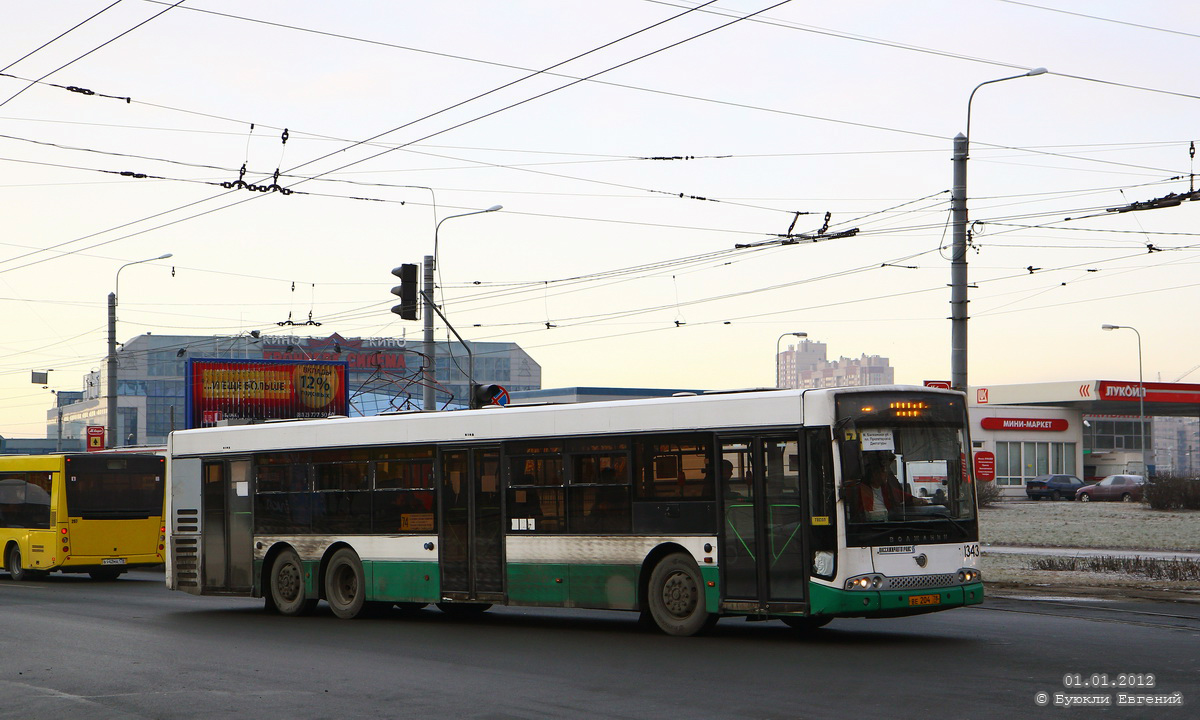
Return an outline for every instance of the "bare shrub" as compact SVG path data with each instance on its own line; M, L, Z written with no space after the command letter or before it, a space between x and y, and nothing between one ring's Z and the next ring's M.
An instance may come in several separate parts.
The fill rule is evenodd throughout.
M1200 479L1186 477L1169 474L1162 474L1155 476L1144 488L1144 499L1153 510L1177 510L1188 509L1195 510L1200 509Z
M1163 560L1139 557L1095 556L1097 557L1056 557L1036 558L1030 561L1030 569L1056 571L1075 571L1129 574L1160 580L1182 581L1200 580L1200 563L1192 560L1183 559Z
M977 498L979 507L989 507L995 504L1001 499L1002 495L1001 491L994 481L989 481L985 482L976 482L977 494Z

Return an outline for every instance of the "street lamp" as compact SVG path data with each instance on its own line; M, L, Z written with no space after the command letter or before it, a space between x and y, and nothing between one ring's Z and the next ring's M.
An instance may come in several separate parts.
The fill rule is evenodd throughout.
M1148 479L1150 467L1148 456L1149 447L1148 447L1145 429L1146 422L1144 406L1145 389L1143 379L1142 356L1142 343L1140 334L1135 327L1109 324L1102 324L1102 330L1109 331L1123 329L1128 329L1133 331L1137 337L1138 349L1139 384L1139 410L1140 430L1143 460L1143 473Z
M425 357L425 370L423 374L423 409L429 412L436 409L435 385L436 377L434 330L434 313L435 305L433 296L435 261L438 255L438 235L441 224L450 219L498 211L502 209L503 205L495 205L486 209L448 216L437 222L435 228L433 255L424 257L422 293L424 302L423 333L423 350ZM473 381L473 355L469 347L464 344L468 351L469 361L468 395L470 392L470 385Z
M106 447L113 448L117 425L117 406L118 366L116 354L116 311L119 286L119 277L121 270L129 266L168 258L172 257L172 253L166 253L157 257L126 263L118 268L114 282L114 292L108 295L108 339L106 415L107 413Z
M797 338L807 338L807 332L790 332L780 335L777 341L777 350L775 358L776 362L776 387L777 389L782 387L781 381L780 364L780 343L784 337L793 336Z
M953 179L951 201L952 228L951 283L952 336L951 341L951 380L953 388L967 391L967 290L966 231L968 219L967 206L967 166L970 131L971 104L977 90L985 85L1021 78L1045 74L1048 70L1042 66L1022 74L986 81L976 86L970 94L967 105L966 134L958 134L953 140Z

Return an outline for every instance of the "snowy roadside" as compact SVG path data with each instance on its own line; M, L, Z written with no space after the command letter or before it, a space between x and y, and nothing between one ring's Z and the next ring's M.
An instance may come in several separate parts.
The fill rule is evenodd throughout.
M981 568L989 591L998 594L1038 592L1200 602L1200 580L1169 581L1116 572L1093 572L1034 569L1040 559L1064 557L1073 548L1095 550L1200 551L1200 511L1154 511L1139 503L1085 503L1043 501L1039 502L1004 502L980 511L982 555ZM1015 554L987 552L988 545L1048 548L1044 553Z

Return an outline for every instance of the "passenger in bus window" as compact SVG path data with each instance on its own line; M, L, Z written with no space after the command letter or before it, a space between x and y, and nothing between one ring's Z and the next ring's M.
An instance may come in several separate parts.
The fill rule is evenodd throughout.
M916 498L904 489L890 469L890 464L896 457L890 453L885 453L881 456L865 458L864 467L864 481L858 484L855 491L851 491L852 513L856 521L875 521L888 519L889 513L908 506L929 504L927 500Z

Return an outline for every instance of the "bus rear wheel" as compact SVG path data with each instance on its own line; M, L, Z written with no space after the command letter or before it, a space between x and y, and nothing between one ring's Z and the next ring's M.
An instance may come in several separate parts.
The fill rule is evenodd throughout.
M5 568L8 572L13 580L18 582L30 580L34 578L34 572L22 567L21 553L17 546L13 545L9 549L5 557Z
M715 619L706 611L703 588L703 581L696 563L691 557L683 553L674 553L662 559L650 575L647 598L650 614L656 625L667 634L675 636L692 636L710 627Z
M345 619L353 619L363 614L366 593L365 578L360 559L354 551L347 548L342 548L335 552L327 566L325 577L325 588L326 600L337 617Z
M288 616L302 615L311 611L316 604L316 599L306 599L303 566L295 550L287 549L276 556L271 566L269 581L270 598L275 610L281 614Z

